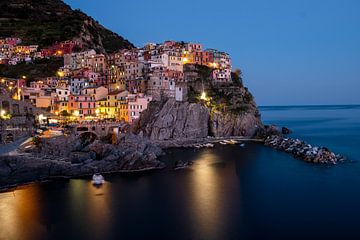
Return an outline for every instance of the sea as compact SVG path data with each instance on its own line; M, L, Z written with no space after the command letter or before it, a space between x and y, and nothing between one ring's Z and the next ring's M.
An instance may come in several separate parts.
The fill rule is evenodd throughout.
M335 165L325 165L309 163L296 159L289 155L255 143L246 143L245 147L234 145L217 145L211 149L171 149L160 159L167 164L167 169L138 174L117 174L105 175L106 182L101 188L94 188L89 178L66 180L58 180L27 185L0 193L0 239L67 239L173 239L177 240L196 239L212 240L243 239L267 239L271 240L286 239L327 239L360 239L360 106L354 105L345 106L294 106L260 107L262 118L265 124L275 124L289 128L294 132L289 136L305 140L313 145L326 146L335 152L346 156L346 161ZM195 162L189 169L173 170L174 163L178 160Z

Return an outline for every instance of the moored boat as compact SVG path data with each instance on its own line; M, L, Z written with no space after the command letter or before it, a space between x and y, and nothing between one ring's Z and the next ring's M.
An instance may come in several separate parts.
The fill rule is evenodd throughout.
M100 174L94 174L92 178L92 184L95 185L101 185L105 182L104 177Z

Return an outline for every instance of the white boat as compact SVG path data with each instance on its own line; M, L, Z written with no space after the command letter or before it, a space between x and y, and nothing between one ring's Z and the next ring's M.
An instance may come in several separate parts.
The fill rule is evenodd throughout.
M231 145L235 144L234 140L224 140L223 142L226 144L233 144Z
M104 177L100 174L94 174L92 178L92 184L95 185L101 185L105 182Z
M213 148L214 146L215 145L211 143L208 143L204 145L209 148Z
M229 144L224 141L222 141L218 142L223 145L226 145Z

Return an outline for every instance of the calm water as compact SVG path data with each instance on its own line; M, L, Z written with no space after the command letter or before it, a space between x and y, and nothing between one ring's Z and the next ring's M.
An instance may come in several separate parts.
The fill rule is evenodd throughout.
M0 193L0 239L173 239L360 239L360 106L331 106L329 107L262 107L262 114L265 122L288 126L295 131L293 135L315 144L324 145L339 153L346 155L350 161L334 166L325 166L309 164L292 158L287 155L256 144L249 144L243 149L238 146L218 146L214 149L196 150L174 150L162 159L170 165L177 159L189 159L195 162L191 169L176 171L170 169L139 175L109 175L105 176L108 181L100 190L92 187L89 181L84 179L34 184L20 188L13 192Z

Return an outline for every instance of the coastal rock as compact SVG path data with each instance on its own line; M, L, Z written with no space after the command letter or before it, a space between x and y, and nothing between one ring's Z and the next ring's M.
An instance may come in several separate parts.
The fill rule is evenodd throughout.
M282 127L281 132L281 133L286 135L287 134L293 133L292 132L292 131L286 127Z
M305 142L298 139L286 138L282 136L277 135L273 135L267 137L264 144L275 149L286 152L293 155L295 157L301 159L308 162L329 164L335 164L345 159L343 156L335 154L328 149L324 147L315 147Z
M143 114L138 124L139 132L141 132L151 140L164 140L188 138L202 138L208 136L208 129L209 109L202 105L201 104L184 102L178 102L174 99L170 99L163 104L161 103L154 103L150 109Z
M260 118L251 112L245 112L237 114L229 113L225 114L221 112L217 111L212 114L210 119L211 127L211 133L216 137L240 136L244 136L251 137L255 135L260 128L262 128L262 124Z
M257 106L249 107L247 111L237 113L218 111L220 110L213 111L204 104L200 103L178 102L173 99L169 99L165 103L159 102L152 103L146 111L142 114L140 119L133 129L135 133L140 133L147 137L152 141L180 141L205 138L208 136L220 137L237 136L246 136L251 137L255 136L258 131L263 128L260 117L256 114Z
M86 152L83 148L79 150L75 142L79 141L78 137L72 136L67 137L63 136L50 139L41 139L39 146L33 149L32 152L20 155L8 156L0 156L0 187L14 184L46 179L53 177L73 177L86 175L90 175L96 172L124 172L139 171L163 168L165 164L156 159L163 153L161 149L142 137L131 134L128 134L121 137L117 145L106 144L98 140L88 145Z

